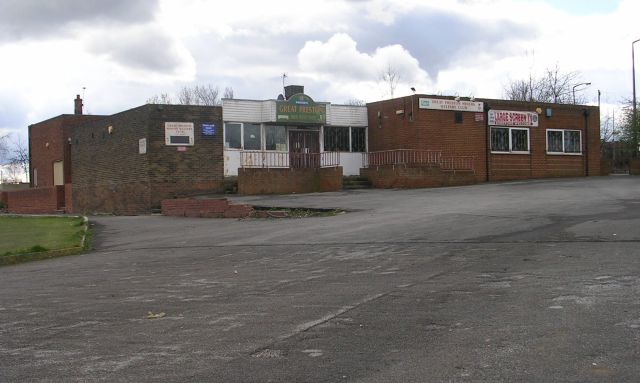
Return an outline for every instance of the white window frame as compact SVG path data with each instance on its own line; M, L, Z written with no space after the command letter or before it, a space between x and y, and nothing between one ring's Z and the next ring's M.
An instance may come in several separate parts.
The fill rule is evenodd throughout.
M578 129L546 129L545 134L546 150L546 154L551 155L560 155L579 156L583 155L582 148L582 131ZM567 153L565 147L565 141L564 136L566 131L579 132L580 142L580 152L576 153ZM551 131L558 132L562 132L562 152L553 152L549 151L549 147L548 132Z
M490 129L498 128L499 129L509 129L509 140L508 138L509 146L509 151L496 151L491 148L491 154L530 154L531 144L530 129L525 127L518 127L496 126L491 126ZM527 145L528 151L514 151L512 147L512 130L523 130L527 131Z
M264 151L265 145L265 141L264 132L265 124L262 123L250 122L224 121L223 124L223 144L224 150L234 150L239 151L248 150L244 148L244 132L245 124L258 125L260 128L260 149L248 149L252 151L259 150ZM226 147L226 128L227 124L240 124L240 138L241 148L236 148Z

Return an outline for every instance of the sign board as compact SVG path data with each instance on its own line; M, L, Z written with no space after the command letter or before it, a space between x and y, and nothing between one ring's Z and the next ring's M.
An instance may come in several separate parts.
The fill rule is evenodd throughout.
M475 115L475 121L477 122L484 121L484 114L482 113L476 112Z
M444 110L460 111L475 112L483 112L483 102L469 101L464 101L462 100L458 101L451 99L443 99L423 98L419 98L419 108L423 109Z
M201 133L203 137L207 138L214 137L216 133L216 125L212 123L208 123L204 124L204 122L201 126Z
M276 101L276 122L308 123L323 124L326 122L326 106L315 102L307 95L300 93L291 96L287 101Z
M500 110L488 110L488 124L494 126L516 126L537 127L539 122L538 115L534 112Z
M139 139L139 154L146 154L147 152L147 142L146 138L141 138L143 139Z
M170 146L194 146L194 124L185 122L165 122L165 145Z
M178 152L185 152L187 151L187 147L185 146L178 146L177 149Z

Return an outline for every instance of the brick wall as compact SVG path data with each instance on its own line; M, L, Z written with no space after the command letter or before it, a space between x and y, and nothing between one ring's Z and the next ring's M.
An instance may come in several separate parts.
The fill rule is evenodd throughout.
M78 126L82 124L102 119L105 116L93 115L61 115L29 126L30 174L31 186L44 187L48 187L53 186L54 182L53 173L53 163L59 161L64 161L64 178L65 183L71 182L71 172L70 149L68 140L73 134L73 130ZM37 169L37 185L34 185L34 169Z
M104 212L127 215L148 213L164 199L221 191L223 178L223 150L220 107L172 105L145 105L109 117L76 129L72 141L73 185L73 207L76 212ZM165 145L165 122L194 122L194 146L185 146L185 151L178 151L177 147ZM214 138L206 138L201 135L201 123L215 123L218 129ZM139 139L147 139L147 153L139 153Z
M512 101L483 99L485 110L481 115L473 112L462 112L462 123L455 123L455 111L418 109L418 95L368 104L368 126L369 151L377 151L398 149L435 150L442 151L443 156L473 156L476 181L578 176L592 175L601 175L600 154L599 111L597 107L588 106L517 102ZM489 134L486 109L498 109L535 112L538 107L543 111L539 116L539 126L530 128L530 154L497 154L488 152ZM579 155L550 155L546 153L546 129L563 129L580 130L582 135L583 154ZM552 108L552 116L547 118L544 111L548 108ZM433 98L447 98L445 97L427 96ZM395 113L400 110L404 110L402 114ZM588 116L583 115L586 109Z
M222 185L224 178L224 166L222 116L222 107L166 105L152 107L150 116L148 132L149 180L151 191L151 206L160 207L160 201L166 198L184 197L206 193L217 193L223 191ZM194 122L194 146L185 146L186 151L178 151L178 147L165 145L165 122ZM202 136L201 124L216 124L216 132L214 136Z
M24 214L39 213L55 213L63 206L64 197L59 197L64 195L64 186L57 187L48 187L34 188L20 191L6 192L6 199L7 208L10 213Z
M7 193L9 192L1 191L0 192L0 201L5 208L6 208L7 204L8 204L8 197Z
M366 177L371 183L373 187L380 188L418 188L469 185L477 182L473 171L443 171L439 167L419 166L397 166L390 165L361 169L361 175Z
M274 169L242 168L238 169L238 193L247 195L264 194L278 194L301 193L323 192L336 191L342 190L342 167L334 168L308 169Z
M243 204L232 204L226 198L218 199L205 199L180 198L176 199L161 200L161 210L163 215L171 216L188 217L217 218L245 218L251 216L253 212L253 208L249 205Z

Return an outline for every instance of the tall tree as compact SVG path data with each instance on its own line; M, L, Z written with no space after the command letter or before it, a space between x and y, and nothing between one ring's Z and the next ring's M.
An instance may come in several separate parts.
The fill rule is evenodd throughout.
M26 179L30 178L29 177L29 153L27 145L19 138L14 141L12 147L10 151L9 163L14 166L18 168L24 174Z
M390 98L393 98L395 90L400 79L400 74L397 69L390 64L389 63L384 70L380 75L380 80L383 81L389 90Z

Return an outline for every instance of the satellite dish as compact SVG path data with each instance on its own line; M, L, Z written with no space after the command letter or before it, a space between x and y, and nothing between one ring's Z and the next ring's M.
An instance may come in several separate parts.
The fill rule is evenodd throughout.
M279 94L277 98L278 101L284 101L285 99L283 95L281 94Z

